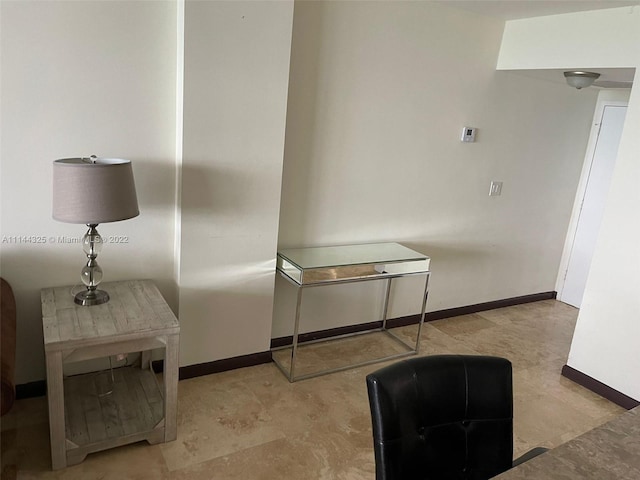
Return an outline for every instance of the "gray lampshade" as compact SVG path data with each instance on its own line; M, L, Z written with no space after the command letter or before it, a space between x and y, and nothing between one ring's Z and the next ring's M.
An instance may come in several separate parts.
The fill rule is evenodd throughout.
M131 162L123 159L101 158L70 158L53 161L53 218L62 222L82 224L97 224L128 219L139 215L138 206L132 169Z

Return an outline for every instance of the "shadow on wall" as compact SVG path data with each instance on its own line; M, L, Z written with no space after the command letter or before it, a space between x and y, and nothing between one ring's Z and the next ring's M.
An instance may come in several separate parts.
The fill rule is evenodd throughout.
M173 216L175 205L176 176L177 168L173 161L169 161L162 159L148 159L144 158L132 160L132 165L133 169L138 201L140 209L140 214L144 215L147 210L157 210L166 211Z
M265 178L273 173L270 166L261 161L256 161L254 165L240 164L230 164L226 161L214 166L202 166L184 165L182 172L182 202L181 206L183 215L214 216L219 229L237 224L244 219L255 216L257 208L265 202L264 189ZM274 195L274 202L278 198Z
M226 170L218 166L195 166L185 163L182 170L182 207L183 213L190 213L221 214L226 213L241 201L242 191L237 188L242 182L230 168Z
M304 236L308 219L310 196L303 193L313 190L314 172L322 166L317 163L321 156L316 157L312 154L322 145L323 138L316 138L318 131L316 125L321 114L318 110L317 100L321 85L320 65L322 52L324 7L321 2L309 2L303 9L294 7L291 59L290 66L290 80L288 97L282 183L282 198L280 216L288 218L287 225L295 225L295 231L287 232L280 231L279 238L295 244ZM297 199L293 203L290 199Z

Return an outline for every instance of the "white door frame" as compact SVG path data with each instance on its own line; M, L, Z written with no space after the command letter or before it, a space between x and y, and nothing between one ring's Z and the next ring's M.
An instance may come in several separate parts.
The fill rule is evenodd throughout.
M583 166L570 219L556 282L557 299L561 300L570 259L579 221L582 206L586 192L590 172L596 149L600 127L604 112L606 106L628 106L628 101L630 90L625 89L623 90L602 90L597 101Z

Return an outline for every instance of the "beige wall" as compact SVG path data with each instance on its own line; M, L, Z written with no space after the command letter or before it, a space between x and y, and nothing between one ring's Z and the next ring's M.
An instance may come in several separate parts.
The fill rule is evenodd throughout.
M130 244L106 246L100 258L107 280L141 277L153 278L181 318L181 365L190 365L269 349L276 247L397 240L433 256L434 277L429 309L435 310L553 289L567 223L583 157L595 95L495 70L503 23L424 2L297 2L292 39L293 6L292 2L187 2L183 23L179 2L105 2L0 2L2 29L1 228L5 236L82 235L82 228L55 222L50 218L50 163L57 158L92 153L133 159L142 215L135 219L103 226L102 233L128 235ZM18 384L44 378L39 297L40 287L74 283L84 259L76 245L54 244L4 244L0 272L14 284L19 303ZM316 314L308 329L327 328L325 312L336 325L372 320L381 307L372 300L380 287L344 289L326 302L317 297L308 304ZM421 287L410 283L396 295L391 315L410 314L420 306L415 294ZM179 50L184 30L184 115L176 92L182 72ZM465 125L479 127L477 144L461 144L458 136ZM486 196L491 179L504 181L502 197ZM274 335L288 330L286 323L274 325ZM176 201L176 171L182 191Z
M495 70L504 24L500 21L424 2L298 2L295 10L279 245L289 247L385 241L399 241L432 257L432 281L428 310L437 310L553 290L586 146L597 91L582 91ZM377 319L382 310L379 285L352 285L305 291L303 330L314 330ZM292 288L278 280L273 337L291 334ZM398 290L390 311L391 317L416 313L420 307L420 282L410 282ZM462 144L459 137L464 126L478 127L477 144ZM490 180L504 181L502 197L488 197Z
M126 235L130 243L106 246L99 260L105 271L105 281L139 277L154 278L182 323L181 365L187 365L268 350L269 346L292 21L293 2L186 2L130 2L2 2L2 235L8 237L30 235L49 237L82 235L84 227L58 223L51 219L51 163L55 158L93 154L133 159L141 213L136 219L101 226L102 235ZM44 378L39 292L43 286L71 284L77 280L84 258L79 246L48 242L44 245L4 243L2 247L2 274L14 285L19 305L17 383L24 383ZM181 189L176 199L176 173Z
M284 137L293 8L293 1L218 2L187 2L185 16L184 137L183 141L180 272L181 365L189 365L269 350Z
M555 68L568 69L636 67L636 60L640 55L640 31L637 25L640 9L636 6L591 11L510 21L506 23L498 63L498 69L550 69Z
M14 287L18 306L16 382L20 384L44 378L40 289L47 286L69 285L79 281L79 273L86 259L80 246L57 242L57 236L81 237L87 227L56 222L51 217L51 180L53 159L95 154L101 156L122 157L132 159L141 215L135 219L102 225L99 229L103 236L126 236L127 244L106 244L98 260L105 271L105 281L140 277L153 278L173 307L177 308L177 291L173 275L173 241L175 206L175 148L176 8L173 2L4 2L0 3L1 25L1 127L0 131L1 231L1 273ZM10 237L42 238L45 243L13 242Z
M640 350L637 345L640 338L640 299L638 281L640 274L640 256L637 249L640 244L640 218L637 213L640 197L638 186L640 182L640 90L632 88L623 132L604 215L568 360L568 365L633 398L640 400L640 384L637 371L640 364ZM640 7L598 11L508 22L498 67L506 69L561 68L565 66L596 70L600 67L640 67Z

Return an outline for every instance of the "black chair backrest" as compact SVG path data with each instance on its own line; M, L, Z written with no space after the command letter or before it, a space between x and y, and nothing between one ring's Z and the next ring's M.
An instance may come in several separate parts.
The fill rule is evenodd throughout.
M512 367L508 360L495 357L455 355L437 355L410 359L387 366L366 377L372 420L377 480L488 479L511 468L513 453L513 422Z

